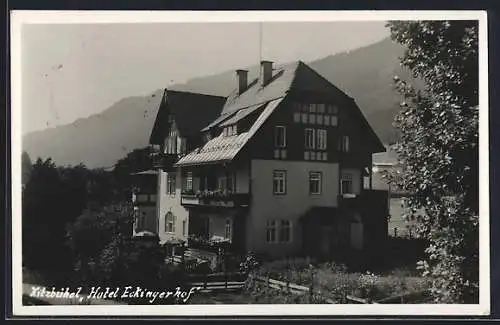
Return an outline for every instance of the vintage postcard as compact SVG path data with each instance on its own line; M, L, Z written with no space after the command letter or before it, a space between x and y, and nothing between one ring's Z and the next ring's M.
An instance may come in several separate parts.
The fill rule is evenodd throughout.
M12 305L14 316L213 316L486 315L490 313L487 13L480 11L282 11L225 12L11 11L12 124Z

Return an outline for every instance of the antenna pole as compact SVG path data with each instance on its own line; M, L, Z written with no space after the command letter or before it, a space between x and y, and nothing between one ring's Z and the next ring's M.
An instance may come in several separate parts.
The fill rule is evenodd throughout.
M259 64L262 60L262 22L259 22Z

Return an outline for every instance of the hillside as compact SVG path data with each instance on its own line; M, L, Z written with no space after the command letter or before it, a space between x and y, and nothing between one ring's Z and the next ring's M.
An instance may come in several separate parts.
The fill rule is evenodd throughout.
M38 157L51 157L59 165L73 165L82 162L89 167L104 167L111 166L118 160L134 149L148 145L149 136L156 115L162 90L157 90L145 97L131 97L123 99L101 113L79 120L67 125L30 133L23 138L23 149L28 152L33 161ZM401 69L398 58L403 52L403 48L387 39L375 44L348 52L333 55L308 63L313 68L338 87L354 98L372 126L384 142L391 142L396 138L392 123L393 117L398 108L399 97L393 89L392 78L395 74L407 78L409 74ZM220 74L192 79L185 84L173 85L170 89L221 95L228 95L235 86L234 71L227 71ZM251 77L257 74L258 66L249 67Z

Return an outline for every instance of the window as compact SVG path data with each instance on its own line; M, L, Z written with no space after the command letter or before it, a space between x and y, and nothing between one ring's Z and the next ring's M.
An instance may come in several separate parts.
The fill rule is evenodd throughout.
M280 222L279 241L284 243L292 241L291 240L291 221L289 220L281 220Z
M309 112L311 113L315 113L316 111L316 104L309 104Z
M341 194L352 194L353 192L353 182L352 175L347 173L343 174L342 173L341 184Z
M325 104L317 104L317 112L322 114L325 113Z
M233 191L235 187L235 179L233 175L234 174L228 173L227 175L218 177L217 180L217 189L224 190Z
M327 131L323 129L319 129L318 131L317 129L317 148L320 150L326 150L327 148Z
M310 153L310 160L316 160L316 152L312 151Z
M167 194L170 195L175 195L176 179L176 175L172 175L171 174L167 175Z
M301 119L301 114L299 113L294 113L294 122L296 123L300 123Z
M266 241L269 243L276 242L276 221L274 220L268 220L266 226Z
M302 113L302 118L301 116L302 122L302 123L307 124L308 122L308 114L304 113Z
M171 233L175 233L175 216L170 212L168 212L165 216L165 232Z
M326 115L325 114L323 124L326 125L330 125L330 116Z
M225 227L224 238L227 239L231 240L231 232L232 228L231 225L231 221L230 219L226 219Z
M283 126L276 126L275 129L275 142L274 140L275 147L286 147L286 128Z
M138 210L134 210L135 226L136 232L140 230L140 217L141 219L140 212Z
M333 105L328 105L328 113L331 114L336 114L338 113L338 109L337 106Z
M287 157L287 151L283 149L281 151L281 159L286 159Z
M305 148L308 149L314 149L315 147L315 143L314 130L312 129L305 129Z
M276 194L286 194L286 171L274 171L273 174L273 193Z
M328 159L327 153L325 152L323 152L323 158L322 156L323 161L327 161Z
M322 180L322 173L320 172L310 172L309 177L309 186L310 194L314 195L318 195L321 194Z
M310 114L309 117L309 124L315 124L316 122L316 115L314 114Z
M345 152L349 152L350 146L349 136L345 136L344 134L341 139L341 151Z
M183 220L182 223L182 235L185 236L186 236L186 227L187 229L186 224L186 220Z
M317 115L316 120L316 124L321 125L323 124L324 120L324 115Z
M329 123L333 126L337 126L337 122L338 122L337 116L331 116L331 123Z
M186 185L185 190L188 191L192 191L193 189L193 177L192 172L188 172L186 178Z
M274 157L275 159L279 159L280 157L280 149L275 149L274 152Z

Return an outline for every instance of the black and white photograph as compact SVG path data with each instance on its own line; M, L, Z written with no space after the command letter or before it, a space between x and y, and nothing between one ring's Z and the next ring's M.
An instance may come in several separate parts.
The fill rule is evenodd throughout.
M11 11L12 167L12 305L14 315L31 316L149 316L178 316L481 315L490 313L487 14L482 11L349 11L132 12L24 11Z

